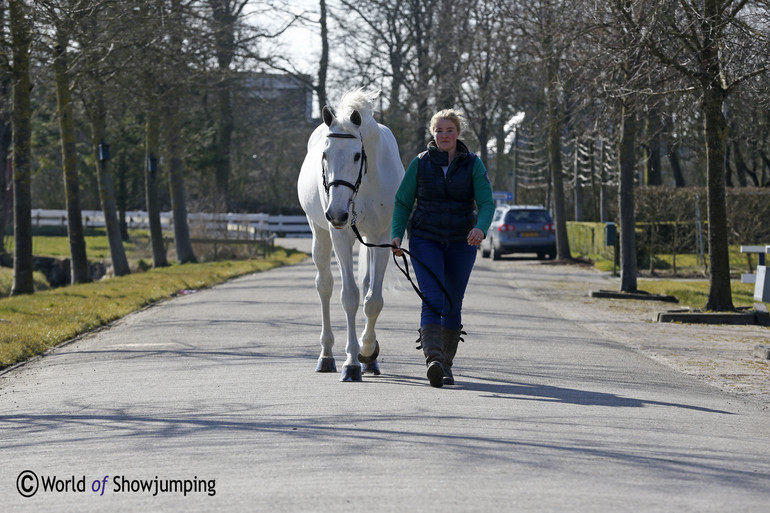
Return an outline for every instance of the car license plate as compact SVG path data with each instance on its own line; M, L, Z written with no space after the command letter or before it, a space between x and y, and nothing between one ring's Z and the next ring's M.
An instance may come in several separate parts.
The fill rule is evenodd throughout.
M539 236L539 232L521 232L520 235L522 237L537 237Z

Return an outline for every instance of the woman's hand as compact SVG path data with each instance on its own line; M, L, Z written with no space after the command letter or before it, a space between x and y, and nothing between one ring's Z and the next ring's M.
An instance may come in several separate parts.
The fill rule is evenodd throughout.
M402 241L401 238L393 238L391 242L392 249L391 247L391 249L393 253L397 256L402 256L403 254L403 250L401 250L400 246Z
M473 246L477 246L481 243L484 238L484 234L482 230L478 228L473 228L469 233L467 240L468 244Z

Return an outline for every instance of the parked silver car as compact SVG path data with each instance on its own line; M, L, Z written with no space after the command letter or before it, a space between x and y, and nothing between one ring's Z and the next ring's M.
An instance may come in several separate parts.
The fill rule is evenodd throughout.
M491 257L497 261L503 254L520 253L536 253L539 259L547 258L552 260L556 255L556 247L555 230L552 217L548 211L542 206L504 205L497 207L487 235L480 246L482 257Z

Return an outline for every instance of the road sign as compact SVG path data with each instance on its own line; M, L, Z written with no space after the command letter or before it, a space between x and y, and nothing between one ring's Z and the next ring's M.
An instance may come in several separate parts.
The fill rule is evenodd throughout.
M505 191L493 191L493 199L497 201L513 201L513 193Z

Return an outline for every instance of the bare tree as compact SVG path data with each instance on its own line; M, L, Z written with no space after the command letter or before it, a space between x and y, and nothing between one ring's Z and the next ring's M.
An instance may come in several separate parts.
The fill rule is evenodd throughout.
M67 229L70 251L70 280L71 284L89 282L92 278L87 256L80 197L80 184L76 144L77 134L72 92L73 86L73 78L71 40L75 36L77 21L81 13L88 9L88 0L41 0L36 3L41 17L40 22L47 53L50 57L53 68L56 94L56 106L60 138L65 203L67 212Z
M662 0L616 0L611 4L617 19L628 32L634 35L638 45L671 70L675 71L683 83L699 91L705 148L708 197L709 294L706 309L718 311L734 310L730 282L726 202L725 158L727 135L727 123L723 111L726 100L740 84L753 77L766 74L769 68L766 47L757 47L766 37L752 16L752 11L763 3L746 0L685 0L675 4ZM754 37L742 37L749 34Z
M165 1L149 2L136 11L138 15L138 23L144 28L145 41L137 40L131 51L142 51L151 58L141 60L140 69L131 71L141 79L137 82L141 84L140 102L144 110L145 130L144 173L145 193L154 268L167 266L168 262L162 229L158 193L159 166L161 153L160 142L161 107L160 102L165 85L160 77L164 74L166 61L162 39L159 35L164 33L163 26L157 21L165 18Z
M488 1L477 6L469 11L468 19L473 27L464 39L467 43L460 53L467 62L463 64L465 78L460 84L461 89L459 102L468 118L474 133L479 142L479 155L491 171L494 178L493 182L503 182L504 170L501 161L505 153L505 125L512 115L511 109L514 99L514 78L518 69L514 48L516 44L515 27L506 16L507 10L504 2ZM491 160L488 153L490 140L495 140L497 144L494 165L490 166ZM453 73L437 75L441 81L452 81Z
M623 102L621 109L622 124L619 145L619 169L620 183L618 193L618 201L620 216L620 253L621 275L620 290L624 292L637 292L637 279L636 228L634 206L634 173L636 165L635 156L637 124L636 115L630 102Z
M348 46L351 60L356 63L356 69L350 71L362 77L362 86L371 85L383 87L383 96L388 101L381 114L383 122L389 126L401 141L406 133L412 136L413 127L408 119L410 109L406 106L409 100L405 96L408 90L411 97L411 90L409 70L414 44L410 28L410 19L404 11L407 5L406 0L368 0L356 1L342 0L340 3L346 13L356 13L356 20L344 15L334 16L337 22L345 33L345 38L354 40L355 44ZM425 142L423 134L416 146L421 149ZM405 158L411 158L413 154L412 147L405 154Z
M767 86L755 79L748 87L742 87L731 96L726 104L726 110L728 122L728 131L726 168L725 173L728 186L737 186L770 187L770 111L761 102L767 94Z
M31 97L30 52L32 37L32 27L29 15L29 6L22 0L9 0L9 15L11 38L13 98L13 105L11 117L13 128L13 171L14 205L14 273L11 296L34 293L31 212L31 201L30 182L32 161L30 147L31 131Z
M146 200L151 236L151 242L153 257L153 268L162 267L168 265L163 237L158 198L158 156L160 152L160 109L156 101L150 101L145 119L145 178Z
M548 162L553 188L553 207L556 230L557 253L558 259L571 259L571 254L567 232L565 196L563 177L562 146L562 135L567 113L564 110L564 81L566 72L563 68L563 62L576 38L582 33L581 23L575 17L578 2L571 0L549 0L535 3L523 2L519 16L523 34L529 40L532 57L536 59L541 70L546 108Z
M187 205L181 144L181 112L179 96L179 92L172 82L165 85L162 101L164 105L165 131L165 145L168 157L169 182L177 262L182 263L190 263L196 261L191 242L187 214ZM170 8L167 19L166 25L168 33L168 51L171 56L182 55L183 40L185 36L184 29L184 14L181 0L171 0Z
M317 85L315 89L317 94L319 111L327 104L327 78L329 62L329 44L328 23L327 6L325 0L319 0L320 14L319 18L321 47L321 52L319 61Z
M84 50L81 62L82 67L80 97L84 105L91 128L91 148L98 181L99 193L109 245L114 275L119 276L129 274L130 270L123 243L117 211L114 180L114 176L109 165L110 154L107 133L108 112L106 98L110 80L114 77L115 64L111 58L115 45L108 43L111 38L121 41L116 35L121 19L117 14L107 15L107 5L96 3L89 10L79 11L77 35L77 42ZM123 26L124 31L130 29Z
M207 0L211 13L209 20L213 42L214 54L217 65L216 98L217 105L216 116L216 155L215 166L218 207L227 210L229 201L229 179L231 171L231 152L232 134L234 125L231 99L232 93L232 73L231 66L235 57L238 44L237 37L238 23L249 0Z
M429 119L429 95L431 75L430 57L430 44L435 24L434 15L436 0L425 1L415 0L408 0L406 7L415 55L411 61L411 77L408 88L412 101L416 106L415 114L412 119L412 125L414 132L413 138L409 144L417 152L423 151L425 146L427 126Z
M71 284L82 283L91 281L91 275L87 257L80 202L80 182L78 174L73 105L69 72L68 52L69 40L68 32L65 26L65 20L57 20L55 31L56 39L54 49L55 55L53 60L56 85L58 113L62 154L62 164L67 214L67 223L71 260Z
M3 47L0 51L0 255L5 254L4 235L7 224L6 213L11 203L6 201L7 191L6 174L11 153L12 135L11 112L11 96L12 92L11 69L11 62L9 58L11 51L11 42L7 36L8 9L3 1L0 5L0 43Z

